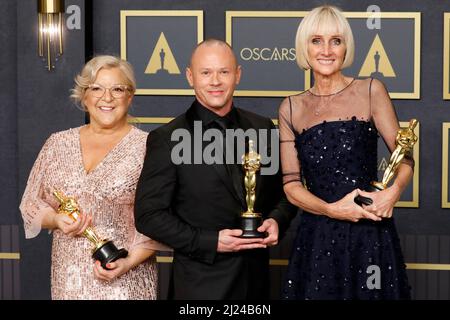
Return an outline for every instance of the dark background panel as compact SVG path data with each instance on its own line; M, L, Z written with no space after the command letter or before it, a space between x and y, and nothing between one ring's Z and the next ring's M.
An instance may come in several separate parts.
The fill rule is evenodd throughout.
M351 18L349 20L356 40L355 57L354 63L349 67L348 72L358 75L377 34L382 43L396 76L395 78L391 77L377 77L383 82L390 92L405 92L409 93L414 91L414 69L408 67L414 66L415 50L414 18L382 19L381 25L381 29L368 30L366 27L366 19L356 18ZM406 43L400 47L398 45L399 37Z
M135 70L138 89L190 89L189 85L185 80L184 72L189 63L189 58L183 53L192 51L197 43L198 24L198 20L197 16L187 16L165 17L152 16L150 19L147 17L127 16L127 37L126 41L127 49L127 60L132 63ZM171 75L162 73L152 74L146 74L145 71L154 51L162 31L175 61L180 71L179 75ZM178 37L180 30L186 30L184 37L180 38ZM166 52L166 70L169 57L168 52Z
M15 36L17 45L17 87L16 91L17 101L14 107L16 111L17 135L15 139L17 144L18 186L15 197L19 199L11 211L19 222L23 223L18 208L18 203L24 191L29 173L40 149L51 133L84 124L84 113L77 108L69 99L74 77L81 69L85 61L85 53L84 18L80 30L66 30L64 38L64 53L56 64L56 69L49 73L45 68L45 63L37 56L37 2L32 0L17 1L17 10L8 14L15 14L17 21L17 32ZM20 262L21 272L21 299L49 299L50 255L51 235L46 231L41 232L38 237L26 241L21 227L21 258ZM84 14L84 0L74 0L65 2L66 8L70 5L78 5Z
M281 18L268 16L266 17L236 17L232 18L232 37L231 42L239 63L242 67L244 75L236 89L241 90L270 91L291 91L298 92L305 89L305 73L298 70L295 55L295 44L292 39L295 39L296 29L302 18L290 17ZM290 52L280 57L283 50ZM279 54L275 58L271 56L277 53ZM280 79L275 83L272 79Z
M20 298L20 278L19 259L15 258L13 259L0 259L0 300L11 300ZM15 225L0 225L0 253L17 253L19 250L19 226Z
M66 7L73 4L80 6L83 20L81 30L67 30L65 34L65 52L53 72L48 73L37 56L37 17L35 0L2 0L0 27L0 40L2 44L0 76L1 85L0 96L4 105L0 110L0 177L2 210L0 217L0 225L20 225L18 235L20 244L3 249L20 253L20 261L0 259L0 292L7 292L12 299L50 299L50 255L51 235L44 231L37 237L31 240L25 240L18 206L32 165L41 147L51 133L84 124L84 115L68 98L74 77L81 68L86 59L95 54L120 54L120 10L204 10L204 38L215 37L225 39L225 12L229 10L264 11L304 11L324 3L319 1L284 0L280 1L260 0L251 1L229 0L170 1L142 0L125 1L121 0L66 0ZM382 11L403 12L421 12L421 98L417 100L392 100L400 119L418 118L421 123L420 132L420 208L396 208L395 217L407 263L450 264L449 241L450 211L441 207L441 145L436 137L441 136L442 123L450 120L450 101L442 101L442 73L443 11L450 12L450 2L439 0L410 1L396 0L361 1L337 0L327 2L339 6L345 11L365 11L369 5L377 4ZM135 96L132 113L136 117L174 117L185 111L192 102L192 96ZM449 271L408 270L415 299L449 299ZM275 119L282 98L242 98L235 99L236 105ZM278 248L272 248L271 259L288 259L296 227L295 221ZM278 265L271 268L272 298L278 298L286 268ZM161 298L166 297L170 264L160 263L161 282L160 293ZM15 291L3 281L4 277L20 284L20 290ZM152 130L158 124L142 124L145 130ZM6 239L6 229L0 229L0 239ZM20 274L16 272L20 262ZM5 266L10 271L3 271Z
M17 19L15 15L17 5L17 1L13 0L6 0L2 2L1 10L5 10L9 14L2 14L2 19L0 19L0 42L2 45L0 52L0 60L2 64L0 70L0 100L3 104L0 108L0 145L1 149L0 156L0 184L1 188L0 197L0 202L3 208L0 217L0 224L14 224L17 220L16 212L17 208L17 127L17 51L16 45Z

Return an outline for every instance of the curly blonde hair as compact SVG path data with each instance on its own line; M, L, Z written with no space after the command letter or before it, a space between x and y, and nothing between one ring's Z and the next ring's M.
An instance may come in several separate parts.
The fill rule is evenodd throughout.
M70 98L76 103L81 105L85 109L83 102L83 100L86 90L90 84L94 83L98 73L102 69L119 68L125 79L125 83L129 88L130 93L133 94L136 90L136 82L133 68L130 63L115 56L107 55L101 55L93 58L87 62L79 74L74 78L75 85L71 92Z

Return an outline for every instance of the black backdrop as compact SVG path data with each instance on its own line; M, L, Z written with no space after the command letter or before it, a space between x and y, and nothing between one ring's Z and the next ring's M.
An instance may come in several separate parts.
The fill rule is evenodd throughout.
M50 253L51 235L44 231L35 239L25 240L18 206L30 169L45 139L53 132L81 125L85 122L85 115L67 99L74 77L88 58L95 54L120 54L120 10L204 10L204 37L225 38L225 10L284 11L304 11L324 3L324 1L274 0L243 1L239 0L166 1L138 0L66 0L66 7L72 4L80 6L82 14L81 30L67 30L65 37L65 51L54 72L48 73L37 56L36 15L36 0L2 0L0 26L1 59L0 88L0 149L0 202L2 209L0 215L0 299L50 299ZM433 266L422 269L413 268L408 271L415 299L450 299L450 212L441 206L442 123L450 120L450 102L442 99L443 23L443 12L450 12L450 0L425 0L419 1L385 0L335 1L327 1L347 11L365 11L369 5L376 4L384 11L403 12L421 12L421 98L417 100L393 100L400 119L418 118L421 123L419 208L397 208L395 214L405 256L406 262L431 264L445 270L430 270ZM192 96L135 96L132 112L133 116L160 117L173 117L185 111L192 100ZM235 103L241 107L274 118L281 98L255 98L236 98ZM277 299L285 267L275 262L271 269L272 298ZM288 259L293 228L279 246L272 250L272 259ZM166 296L167 276L171 264L161 262L161 299ZM12 258L3 253L21 253Z

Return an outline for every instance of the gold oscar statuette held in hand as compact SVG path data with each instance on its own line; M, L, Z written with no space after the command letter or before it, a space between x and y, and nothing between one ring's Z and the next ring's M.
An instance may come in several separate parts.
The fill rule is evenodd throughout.
M249 140L249 150L243 157L243 165L245 173L244 182L246 193L246 197L247 211L241 214L241 229L244 231L240 238L261 238L265 237L265 233L257 231L257 229L262 223L262 214L254 212L254 206L256 198L255 196L256 190L256 173L260 168L260 156L254 149L253 140Z
M100 238L92 227L87 227L83 233L83 236L89 240L94 246L92 250L92 256L95 260L99 260L103 268L107 269L106 264L117 260L117 259L126 257L128 254L127 250L123 249L118 250L111 240ZM61 191L53 191L53 194L59 203L58 214L64 214L76 221L78 220L80 213L78 204L74 197L66 197Z
M393 178L396 174L399 166L405 155L411 152L413 148L415 143L418 141L418 137L414 134L414 130L418 123L418 119L411 119L407 128L402 128L398 130L396 138L396 147L390 157L388 166L386 168L381 182L376 181L372 181L370 185L365 191L373 192L380 191L386 189L389 183ZM360 196L355 197L355 202L360 205L362 204L369 205L373 203L372 199L366 197Z

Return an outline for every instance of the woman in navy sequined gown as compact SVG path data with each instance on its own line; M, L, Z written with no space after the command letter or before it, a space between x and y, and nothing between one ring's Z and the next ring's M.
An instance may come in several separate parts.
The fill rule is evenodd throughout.
M352 63L354 48L352 33L348 23L339 10L330 6L323 6L312 10L299 26L296 40L297 60L300 67L313 70L315 82L312 88L300 94L286 98L279 108L279 120L284 188L289 200L303 210L301 219L291 253L282 298L287 299L410 299L410 289L397 233L392 216L393 208L413 174L414 161L410 156L405 158L392 185L384 191L369 193L363 191L372 180L377 180L377 138L381 135L391 152L395 147L395 138L399 125L395 112L384 85L376 79L355 79L344 76L340 71ZM358 194L372 198L374 203L369 206L359 206L353 200Z

